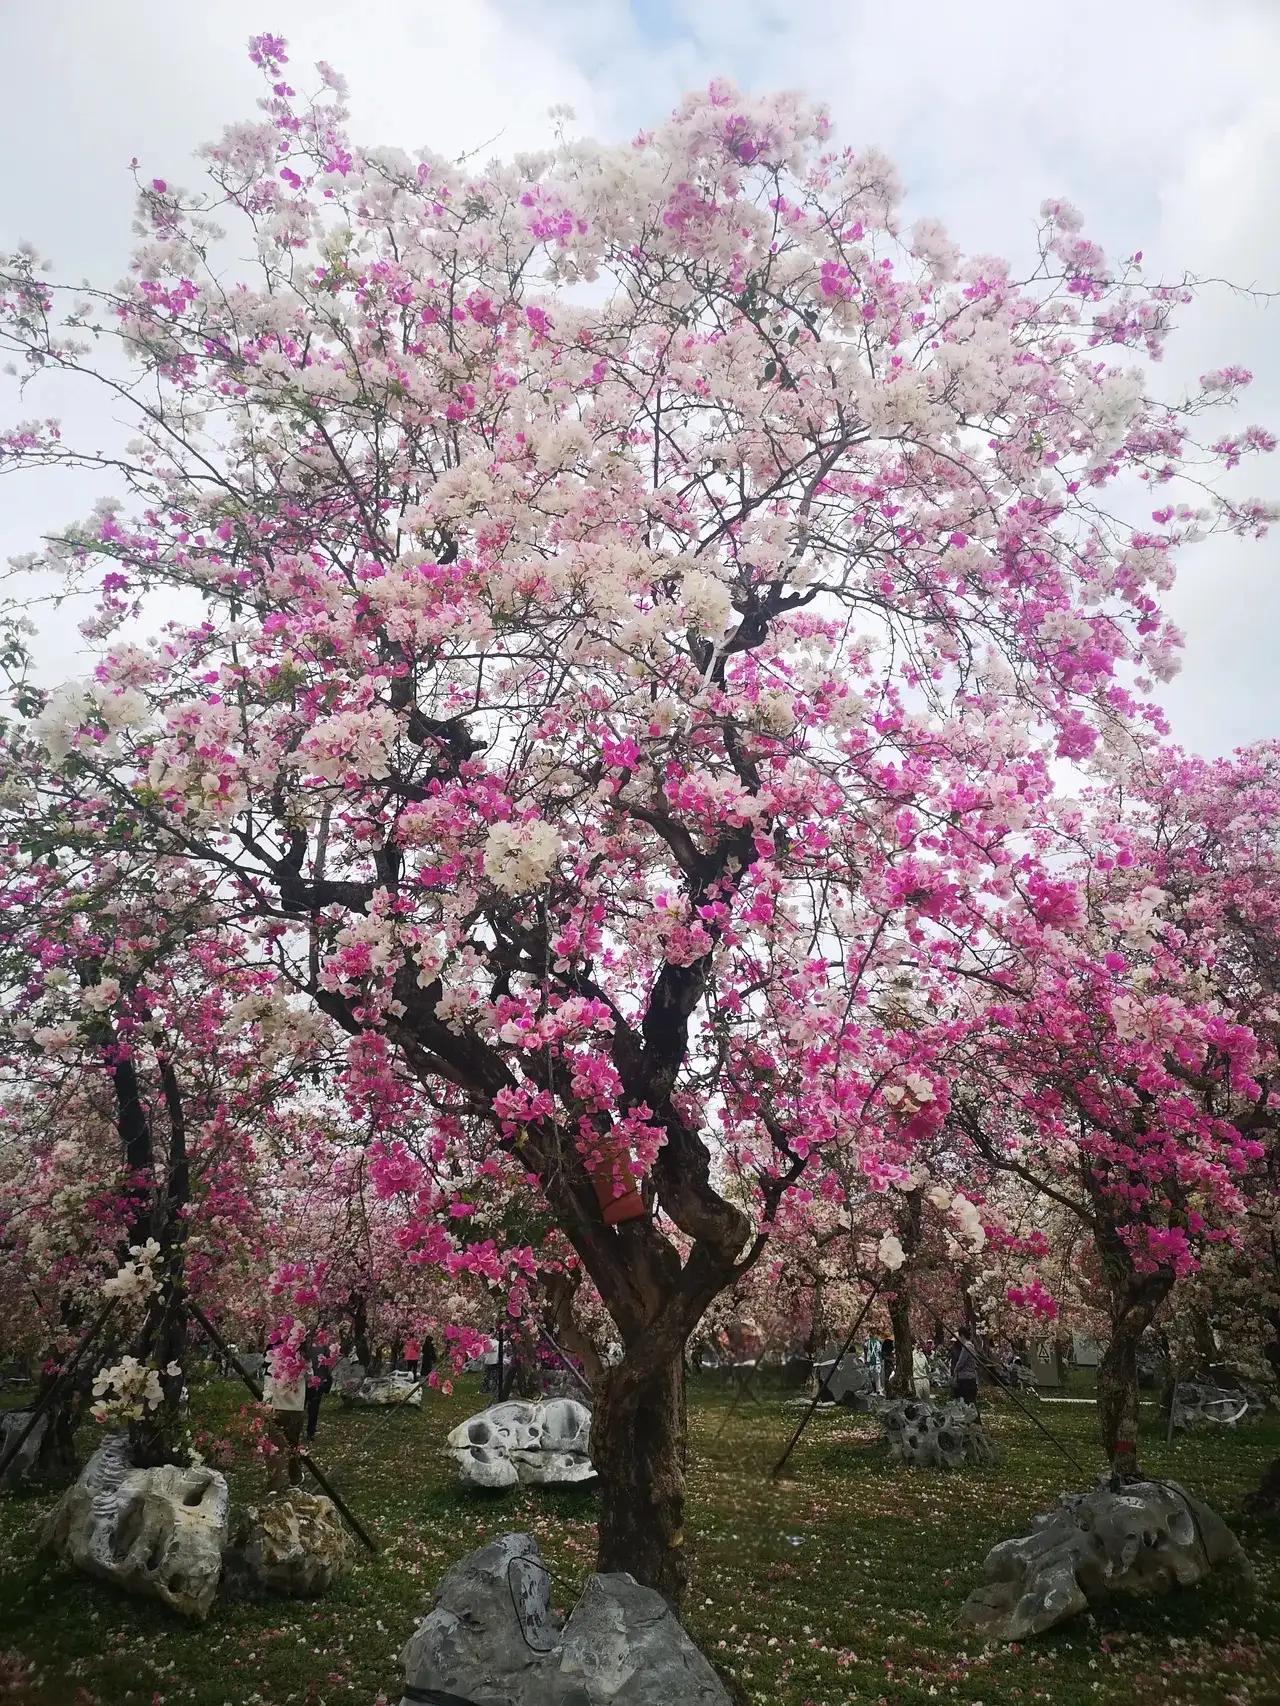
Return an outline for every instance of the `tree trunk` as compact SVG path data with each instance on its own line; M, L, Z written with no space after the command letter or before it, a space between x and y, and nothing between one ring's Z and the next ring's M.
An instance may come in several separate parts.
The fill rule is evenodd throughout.
M168 1116L168 1159L165 1194L153 1207L152 1234L160 1247L158 1262L161 1275L159 1290L151 1301L138 1349L139 1360L152 1363L160 1372L162 1403L130 1427L131 1457L137 1468L190 1461L181 1439L188 1323L184 1302L186 1221L185 1212L190 1196L190 1175L185 1139L185 1117L180 1088L171 1063L161 1060L160 1075Z
M365 1369L366 1373L373 1372L373 1353L368 1334L367 1301L362 1293L352 1291L349 1295L347 1305L350 1314L352 1334L352 1344L356 1361Z
M1266 1518L1274 1518L1280 1514L1280 1457L1271 1461L1263 1475L1258 1487L1244 1500L1244 1510L1251 1515Z
M913 1393L913 1359L914 1343L911 1321L911 1299L899 1275L899 1288L891 1295L888 1305L894 1348L894 1363L887 1385L888 1395L895 1397L911 1397Z
M583 1374L593 1392L598 1389L604 1370L602 1361L593 1341L580 1327L574 1312L574 1300L578 1284L563 1274L548 1274L542 1280L549 1304L549 1327L559 1346L582 1365Z
M678 1612L687 1583L687 1568L683 1550L684 1468L684 1374L681 1344L656 1351L645 1346L627 1352L619 1365L606 1373L598 1393L591 1428L591 1451L600 1481L598 1528L599 1571L626 1571L661 1593Z
M46 1420L33 1456L26 1461L24 1450L5 1472L3 1487L54 1489L68 1486L77 1475L75 1436L83 1406L86 1375L82 1369L54 1399L45 1412ZM19 1431L25 1429L33 1412L47 1396L57 1375L45 1375L41 1380L31 1404L10 1412L0 1422L0 1460L7 1454Z
M1136 1353L1143 1334L1150 1325L1172 1282L1167 1276L1155 1275L1133 1279L1117 1294L1113 1293L1111 1341L1097 1371L1097 1403L1103 1447L1114 1468L1131 1470L1136 1468L1139 1425L1139 1396Z

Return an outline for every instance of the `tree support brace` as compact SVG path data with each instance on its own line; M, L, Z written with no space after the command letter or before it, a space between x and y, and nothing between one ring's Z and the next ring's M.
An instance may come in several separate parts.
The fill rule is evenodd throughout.
M26 1424L0 1461L0 1484L19 1452L55 1399L61 1392L66 1381L78 1365L83 1356L98 1336L116 1307L117 1299L111 1298L84 1334L67 1362L34 1408Z
M816 1409L823 1389L823 1384L819 1383L814 1397L795 1430L784 1452L771 1471L771 1478L776 1479L780 1474ZM877 1280L863 1305L835 1362L833 1373L850 1350L856 1337L880 1290L883 1278Z

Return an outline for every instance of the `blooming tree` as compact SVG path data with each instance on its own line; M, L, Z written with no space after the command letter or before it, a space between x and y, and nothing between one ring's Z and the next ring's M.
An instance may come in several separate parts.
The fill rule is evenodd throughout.
M1099 1371L1099 1405L1104 1444L1111 1454L1137 1437L1137 1346L1178 1280L1196 1273L1206 1252L1239 1241L1251 1195L1266 1178L1259 1167L1274 1139L1276 921L1280 902L1274 748L1266 747L1211 765L1165 749L1154 763L1127 763L1112 786L1098 788L1086 806L1067 803L1041 843L1062 837L1059 863L1028 875L1029 906L1003 938L995 991L978 997L950 1118L987 1164L1013 1173L1088 1229L1108 1302L1110 1342Z
M62 291L21 251L0 270L0 338L28 379L45 369L97 378L135 420L136 439L99 454L34 418L0 438L6 464L104 466L125 492L32 559L92 598L93 676L48 696L36 735L108 818L260 923L274 973L350 1038L344 1091L385 1135L425 1109L408 1172L464 1152L496 1193L536 1192L615 1321L625 1352L597 1393L592 1449L601 1475L600 1558L679 1598L683 1584L682 1349L705 1309L758 1261L790 1187L883 1190L948 1117L947 1037L896 1016L895 990L931 1012L962 970L984 968L991 917L1036 909L1017 868L1056 754L1081 760L1146 710L1143 683L1172 669L1176 640L1157 603L1192 532L1261 529L1264 507L1211 496L1212 468L1270 442L1257 429L1221 436L1198 426L1249 377L1229 368L1174 403L1152 398L1138 358L1157 357L1187 287L1146 283L1136 256L1113 266L1064 203L1047 202L1029 266L961 254L933 222L901 229L895 172L879 154L836 148L824 112L796 96L752 100L719 83L623 149L574 141L486 168L352 142L334 72L313 97L295 93L277 37L252 45L270 86L258 121L233 127L204 155L205 189L143 179L134 268L117 290ZM1150 522L1128 526L1119 514L1142 483L1165 488ZM422 1239L438 1240L448 1194L423 1202Z

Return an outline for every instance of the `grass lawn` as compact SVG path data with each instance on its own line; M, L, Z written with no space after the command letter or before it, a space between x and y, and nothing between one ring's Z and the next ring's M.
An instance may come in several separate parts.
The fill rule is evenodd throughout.
M1182 1480L1232 1520L1257 1569L1252 1591L1233 1579L1149 1605L1079 1619L1058 1634L1016 1647L987 1648L952 1621L991 1544L1019 1530L1079 1476L1018 1412L988 1410L1003 1459L996 1471L943 1474L894 1468L875 1446L875 1425L842 1411L816 1416L780 1484L767 1477L795 1418L775 1395L731 1409L729 1394L697 1384L689 1400L692 1435L688 1532L694 1583L686 1618L696 1639L760 1706L844 1706L844 1702L1109 1702L1280 1703L1280 1533L1238 1519L1241 1497L1280 1448L1280 1420L1247 1423L1235 1434L1200 1434L1166 1449L1154 1410L1143 1456L1152 1472ZM565 1607L592 1564L594 1500L588 1491L464 1495L438 1448L447 1428L482 1406L471 1378L446 1399L432 1394L422 1412L346 1411L329 1401L316 1443L319 1459L382 1543L376 1560L362 1554L339 1590L321 1602L218 1605L204 1628L190 1627L148 1602L131 1600L32 1556L32 1530L48 1499L0 1499L0 1701L9 1706L324 1706L398 1698L398 1653L446 1565L495 1534L524 1528L538 1537ZM1040 1413L1083 1462L1097 1462L1091 1405L1045 1405ZM212 1383L192 1400L196 1421L223 1434L241 1406L231 1384ZM236 1498L262 1491L257 1470L231 1471Z

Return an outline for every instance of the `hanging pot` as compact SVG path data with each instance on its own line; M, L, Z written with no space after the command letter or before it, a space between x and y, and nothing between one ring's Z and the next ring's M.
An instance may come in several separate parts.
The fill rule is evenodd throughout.
M605 1224L611 1226L642 1217L645 1213L645 1207L627 1156L623 1154L602 1163L594 1172L593 1180L598 1202Z

